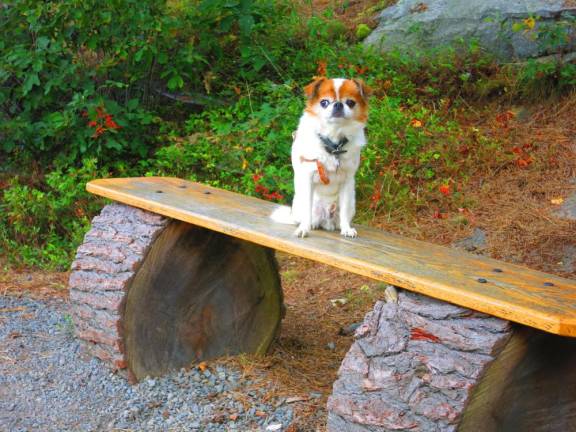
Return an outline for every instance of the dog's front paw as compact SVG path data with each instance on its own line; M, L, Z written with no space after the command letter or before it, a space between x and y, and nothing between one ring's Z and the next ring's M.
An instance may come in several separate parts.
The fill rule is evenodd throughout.
M310 231L310 227L306 226L303 226L302 224L295 230L294 235L295 236L300 238L304 238L308 236Z
M357 237L357 230L351 227L341 228L341 235L347 238L353 238Z

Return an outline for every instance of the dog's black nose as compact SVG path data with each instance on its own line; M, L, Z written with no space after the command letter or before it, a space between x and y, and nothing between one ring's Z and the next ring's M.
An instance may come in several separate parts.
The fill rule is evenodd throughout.
M332 115L334 117L343 117L344 113L344 106L342 102L335 102L333 106L333 110Z

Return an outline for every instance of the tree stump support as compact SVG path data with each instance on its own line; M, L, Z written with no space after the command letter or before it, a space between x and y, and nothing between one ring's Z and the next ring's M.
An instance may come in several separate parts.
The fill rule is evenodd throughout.
M278 330L283 312L283 301L276 261L271 249L122 204L112 204L105 207L99 216L95 217L73 264L69 283L73 317L77 336L84 341L89 352L119 370L127 369L131 378L137 380L149 375L156 376L206 359L241 353L266 353Z
M396 302L378 302L355 333L355 341L342 363L328 403L328 432L364 432L415 431L424 432L561 431L576 431L576 339L546 333L413 293L401 291Z

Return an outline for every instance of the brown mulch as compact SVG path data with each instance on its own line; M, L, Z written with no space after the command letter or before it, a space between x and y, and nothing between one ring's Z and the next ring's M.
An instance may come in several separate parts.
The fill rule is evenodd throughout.
M479 129L484 135L498 142L500 147L498 151L512 157L504 158L501 164L480 164L479 169L463 187L461 193L471 205L467 208L445 213L441 219L433 216L435 205L401 221L397 219L377 218L374 223L385 230L399 233L415 238L440 244L450 244L459 239L469 236L476 227L487 231L487 246L484 253L494 258L514 263L521 263L535 269L571 278L576 277L575 271L567 271L562 259L566 249L576 246L576 221L560 218L555 214L563 200L576 192L576 125L573 121L576 116L576 92L563 98L529 107L514 107L488 106L479 111L465 111L467 127ZM504 123L495 119L503 113L509 113L511 118Z
M21 269L17 270L12 269L8 271L8 267L0 260L0 296L8 295L13 296L20 296L24 295L28 297L41 300L41 299L58 297L59 298L68 298L68 272L53 272L34 270Z

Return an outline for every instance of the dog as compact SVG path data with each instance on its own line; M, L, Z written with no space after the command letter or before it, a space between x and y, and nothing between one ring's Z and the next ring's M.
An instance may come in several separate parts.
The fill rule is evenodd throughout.
M302 238L308 236L311 230L320 228L330 231L338 229L344 237L353 238L357 236L357 231L351 225L355 212L355 174L359 166L361 149L366 145L365 128L368 117L368 98L370 90L361 80L337 78L332 80L321 76L305 87L306 105L295 133L291 153L291 160L294 173L294 187L295 193L291 209L287 207L281 207L272 214L272 219L278 222L296 224L295 236Z

